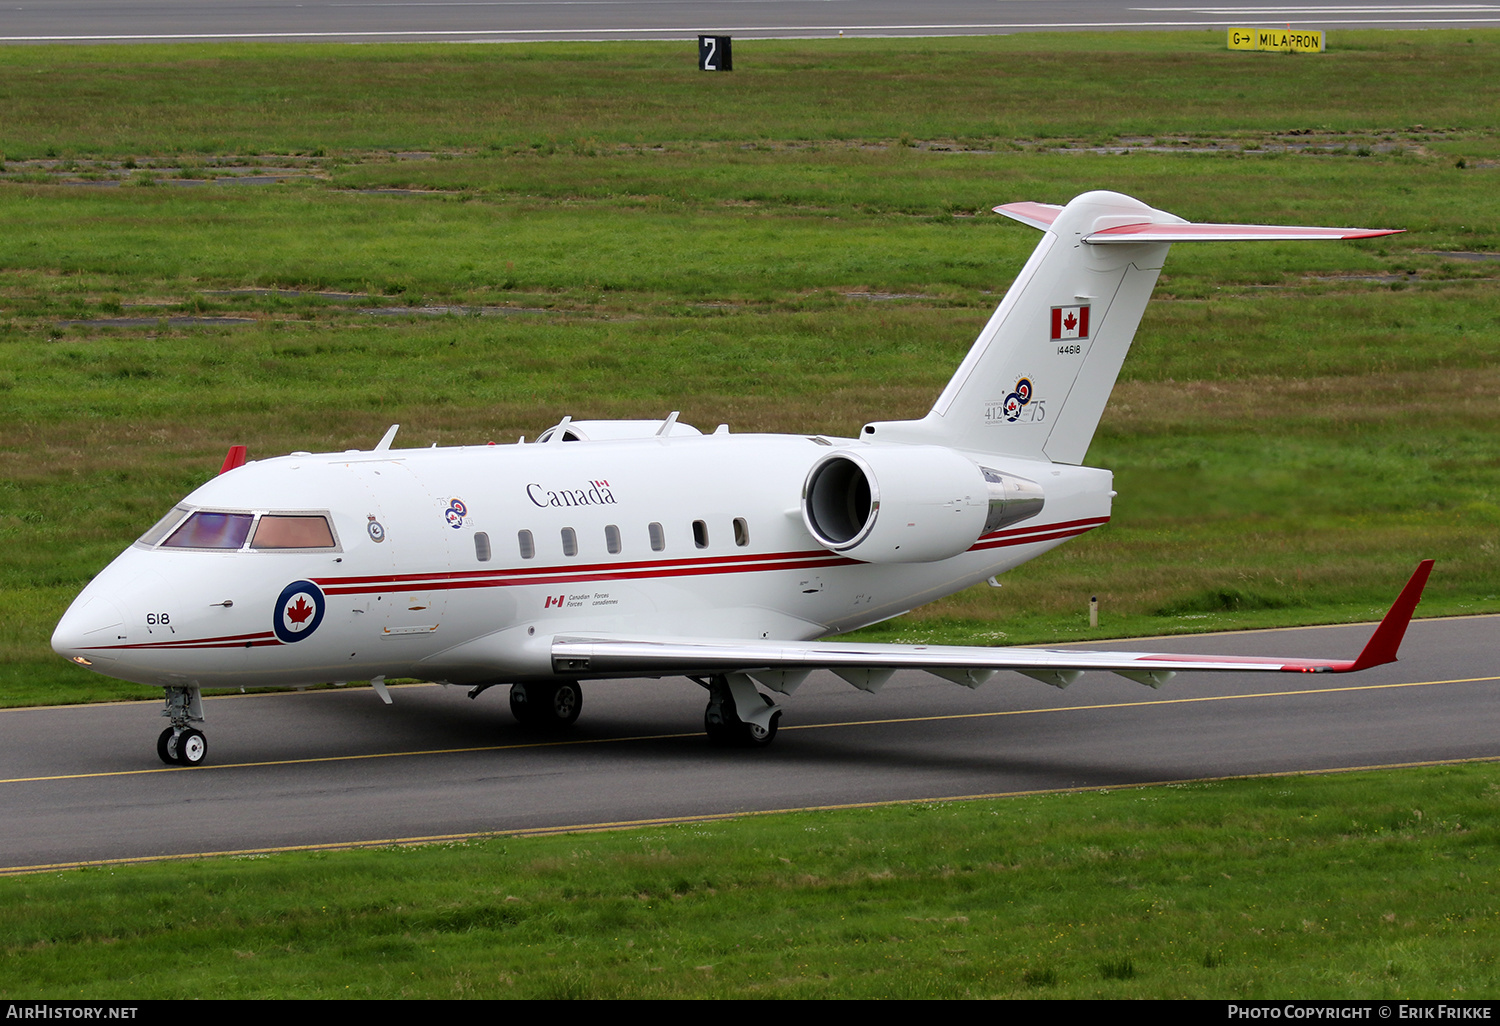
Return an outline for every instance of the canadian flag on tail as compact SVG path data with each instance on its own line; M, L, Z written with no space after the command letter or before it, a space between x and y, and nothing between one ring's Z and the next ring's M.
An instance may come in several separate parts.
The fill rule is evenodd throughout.
M1051 313L1051 337L1053 341L1088 338L1089 326L1089 305L1067 307L1053 307Z

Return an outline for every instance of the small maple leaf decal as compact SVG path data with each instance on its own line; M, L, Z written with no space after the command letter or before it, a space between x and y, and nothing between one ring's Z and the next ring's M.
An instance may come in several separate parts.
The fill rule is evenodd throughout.
M304 595L298 595L296 603L287 607L285 614L287 619L294 624L304 623L314 611L314 607L308 604Z
M1069 312L1063 322L1066 329L1070 331L1074 329L1078 322L1076 315L1071 312Z

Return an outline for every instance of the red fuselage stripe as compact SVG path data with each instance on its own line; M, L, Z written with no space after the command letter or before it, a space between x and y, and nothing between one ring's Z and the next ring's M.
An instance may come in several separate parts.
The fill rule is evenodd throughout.
M1001 532L981 538L969 551L975 551L1075 537L1108 522L1108 517L1063 522L1031 529L1029 533L1023 535L1019 532Z
M632 561L587 564L523 571L529 575L548 573L610 573L621 570L673 567L684 573L694 567L716 564L772 561L783 562L796 560L825 559L831 554L824 550L815 551L735 555L714 557L699 557L688 559ZM315 583L325 587L341 587L359 584L398 584L411 581L423 582L485 578L518 571L479 570L469 571L379 575L316 579ZM746 569L759 570L759 566Z
M635 561L536 568L380 575L314 579L330 595L368 594L407 590L449 590L608 581L817 568L858 564L862 561L821 550L696 558L684 560ZM968 551L979 551L1072 537L1108 522L1107 516L1001 531L981 538Z
M90 650L116 650L139 649L171 650L182 649L259 647L270 644L282 644L270 631L252 634L196 639L174 640L155 642L148 642L101 646L89 646Z
M373 583L349 586L343 583L323 585L328 595L365 594L414 590L449 590L536 585L546 586L582 582L598 583L607 581L773 571L778 570L817 568L856 564L856 560L824 554L822 559L774 562L751 566L738 565L718 566L673 566L627 570L613 569L590 572L585 568L550 568L540 571L520 571L492 572L481 578L455 579L429 578L405 579L389 583Z

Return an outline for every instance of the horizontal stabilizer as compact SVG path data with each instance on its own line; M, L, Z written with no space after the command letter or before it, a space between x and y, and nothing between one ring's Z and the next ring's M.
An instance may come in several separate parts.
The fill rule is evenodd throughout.
M1147 208L1124 224L1121 215L1109 216L1110 224L1095 223L1094 229L1083 236L1082 241L1091 244L1133 244L1199 241L1300 241L1361 239L1397 234L1402 230L1328 227L1201 223L1189 223L1164 212ZM1038 229L1047 230L1065 208L1057 205L1032 202L1019 202L994 207L994 211Z
M1082 241L1093 244L1128 243L1167 243L1193 241L1288 241L1343 240L1379 237L1398 233L1403 230L1298 226L1281 226L1226 224L1139 224L1110 227L1086 236Z
M1024 201L994 207L994 211L1043 231L1050 226L1065 207L1058 205Z

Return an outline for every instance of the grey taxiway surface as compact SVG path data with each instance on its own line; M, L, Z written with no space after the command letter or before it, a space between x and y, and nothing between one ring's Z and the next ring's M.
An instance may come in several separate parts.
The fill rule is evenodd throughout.
M1107 674L1089 674L1064 692L1006 673L974 692L919 674L900 675L873 697L819 674L787 701L781 733L768 751L713 750L701 732L703 691L684 679L586 684L583 716L571 732L555 738L528 734L511 720L503 687L470 701L460 688L396 687L390 708L367 689L227 697L206 701L210 765L196 769L164 768L155 757L159 702L2 711L0 724L0 870L306 846L329 846L711 817L759 811L1500 757L1500 616L1416 621L1396 664L1357 674L1182 675L1158 692ZM1371 628L1331 627L1156 640L1135 647L1251 654L1353 656Z
M1067 29L1202 29L1241 25L1291 25L1301 28L1377 27L1396 28L1466 27L1500 24L1500 3L1385 2L1365 3L1233 3L1214 5L1154 0L931 0L918 5L905 0L300 0L25 0L0 7L0 42L99 42L284 39L341 41L464 40L486 41L559 40L689 39L699 32L718 32L752 38L854 36L975 35Z

